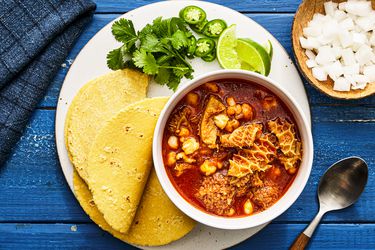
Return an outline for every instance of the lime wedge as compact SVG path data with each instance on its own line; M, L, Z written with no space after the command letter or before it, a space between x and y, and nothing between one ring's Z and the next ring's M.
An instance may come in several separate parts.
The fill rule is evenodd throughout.
M265 48L260 45L254 41L248 38L241 38L237 40L237 44L236 48L238 56L241 62L245 63L251 66L254 70L259 73L267 76L269 74L271 66L271 61L270 57Z
M236 27L235 23L224 30L221 34L218 40L217 51L217 58L221 66L226 69L240 69L241 67L241 63L238 57L236 49L237 42L236 33Z
M272 44L270 40L268 40L267 45L266 43L264 47L265 49L269 55L269 56L272 61L273 53L273 48Z
M219 38L217 48L217 57L220 64L223 68L228 69L242 69L257 72L264 75L268 75L270 71L271 63L270 57L265 48L260 45L252 40L246 38L236 39L236 26L237 25L233 24L223 31Z

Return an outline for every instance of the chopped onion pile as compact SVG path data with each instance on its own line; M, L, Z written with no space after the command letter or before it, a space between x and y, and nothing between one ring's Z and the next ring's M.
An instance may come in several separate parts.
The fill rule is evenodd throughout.
M364 89L368 83L374 84L375 80L375 12L372 8L370 1L349 0L349 1L340 3L328 2L324 3L325 15L318 13L314 14L313 18L303 30L304 37L300 37L300 41L302 48L306 49L306 54L308 58L306 65L312 69L312 73L315 78L320 81L326 81L328 76L334 81L334 85L333 89L337 91L349 91L352 89Z

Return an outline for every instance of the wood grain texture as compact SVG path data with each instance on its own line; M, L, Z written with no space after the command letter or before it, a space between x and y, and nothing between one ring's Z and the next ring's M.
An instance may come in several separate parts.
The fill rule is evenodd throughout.
M98 14L94 16L92 23L91 21L84 33L80 36L77 42L65 61L57 75L52 82L45 96L39 104L39 107L56 107L58 95L66 74L71 63L85 44L102 28L109 22L119 16L118 14ZM280 43L284 46L289 55L292 55L291 41L290 37L291 27L293 19L293 14L247 14L247 16L253 19L264 27L278 39ZM350 101L338 100L328 97L318 91L306 82L305 85L311 104L335 104L340 105L355 104L353 105L362 104L368 104L375 105L375 96L359 100Z
M241 12L269 12L276 13L295 12L298 7L300 0L261 0L263 1L255 0L240 1L234 0L207 0L210 2L223 5L231 8ZM131 1L127 0L102 0L96 1L97 5L96 13L122 13L142 6L151 3L157 2L159 0L135 0Z
M122 249L134 249L134 248L114 238L100 229L95 225L89 224L20 224L11 223L7 224L0 224L0 249L87 249L109 249L113 250ZM317 230L317 234L313 238L310 244L311 249L375 249L375 237L370 237L375 235L375 225L331 224L321 224ZM259 249L265 250L272 249L287 249L293 241L295 237L306 225L304 224L271 224L251 238L233 247L236 250Z
M293 250L304 250L307 246L309 242L310 238L311 237L309 237L303 233L300 233L298 237L296 239L292 244L292 246L288 249Z
M54 110L37 110L34 115L25 133L7 164L0 171L0 222L23 221L47 221L51 222L68 221L86 222L90 221L78 205L65 181L56 155L54 137ZM320 106L312 108L313 118L313 133L315 148L315 154L313 170L307 185L302 195L290 209L276 220L280 222L294 221L306 222L312 219L317 210L316 193L317 185L320 177L329 166L340 158L356 155L363 157L368 162L371 169L375 162L375 141L369 138L375 138L375 107L357 107ZM360 222L375 222L375 213L370 212L375 210L375 171L370 171L368 185L363 195L356 205L345 210L327 214L323 221Z
M345 92L332 90L334 83L332 79L328 77L327 81L320 81L315 78L312 73L312 69L307 67L306 62L308 59L305 53L305 49L302 48L299 39L303 34L303 28L307 27L309 21L312 20L314 14L317 13L325 14L324 9L324 3L332 0L304 0L298 9L295 15L292 28L292 39L293 51L300 71L309 82L320 91L332 97L342 99L358 99L366 97L375 94L375 83L369 83L362 91L361 89L348 91ZM342 2L345 0L335 0L332 2ZM374 7L375 5L375 0L371 0Z
M134 249L117 240L101 230L89 220L76 201L65 181L57 157L54 139L54 115L59 91L70 64L80 50L95 33L122 13L157 0L95 0L98 6L97 13L118 13L116 14L96 14L92 22L81 36L54 80L48 92L39 105L43 110L36 110L25 133L7 164L0 168L0 249ZM370 171L368 185L363 195L355 205L344 210L327 214L323 220L324 224L319 226L309 248L314 249L375 249L375 173L371 169L375 162L375 96L359 100L344 101L332 99L314 89L310 84L305 84L312 108L313 133L315 144L315 159L311 177L301 196L291 208L270 225L250 239L238 245L233 249L286 249L314 216L317 210L316 191L320 177L330 164L343 157L359 155L369 162ZM280 41L290 55L292 51L290 33L294 14L286 14L296 10L301 1L285 0L276 1L272 0L261 1L257 0L240 1L230 0L212 0L215 2L243 12L265 27Z

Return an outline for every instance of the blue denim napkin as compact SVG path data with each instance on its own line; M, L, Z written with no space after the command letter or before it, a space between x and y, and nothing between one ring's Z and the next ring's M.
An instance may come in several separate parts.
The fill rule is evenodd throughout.
M95 4L89 0L0 0L0 167L4 163L12 148L19 139L35 107L45 92L73 45L76 39L90 20L95 9Z

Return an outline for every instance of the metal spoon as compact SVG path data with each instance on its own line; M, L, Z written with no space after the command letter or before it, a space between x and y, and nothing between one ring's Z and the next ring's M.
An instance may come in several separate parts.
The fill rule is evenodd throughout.
M355 203L363 191L366 185L368 177L368 167L366 162L362 159L358 157L350 157L341 160L332 165L324 174L320 181L318 189L318 195L320 206L320 208L318 213L309 225L296 239L290 249L295 250L304 249L307 245L317 226L325 213L331 211L345 208Z

